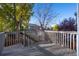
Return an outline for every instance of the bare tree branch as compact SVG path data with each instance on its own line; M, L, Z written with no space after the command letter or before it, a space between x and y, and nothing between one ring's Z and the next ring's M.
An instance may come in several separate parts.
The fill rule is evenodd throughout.
M44 30L49 24L50 23L54 20L54 17L55 19L58 15L53 14L53 10L50 9L52 8L50 4L50 6L46 5L46 7L44 9L38 8L34 15L37 19L40 24L40 25Z

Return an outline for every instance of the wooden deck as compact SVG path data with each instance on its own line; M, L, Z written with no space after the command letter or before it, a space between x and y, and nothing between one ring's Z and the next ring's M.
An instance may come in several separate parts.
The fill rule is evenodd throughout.
M35 45L28 47L24 47L24 46L20 44L16 44L18 45L15 45L4 48L2 55L5 56L76 56L76 51L71 50L68 48L64 48L59 45L55 44L43 44Z

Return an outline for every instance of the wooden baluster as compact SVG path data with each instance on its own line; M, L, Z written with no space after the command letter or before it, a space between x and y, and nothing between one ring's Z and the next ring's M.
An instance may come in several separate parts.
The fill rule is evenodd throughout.
M16 33L14 31L14 45L16 42Z
M8 32L8 39L9 37L8 42L8 47L10 44L10 34Z
M66 32L65 34L65 48L66 46Z
M60 45L60 34L58 32L58 37L59 43Z
M59 36L60 44L61 46L61 33L59 33Z
M64 48L64 32L63 34L63 38L62 36L63 40L63 45L62 45Z
M22 43L25 47L25 39L24 41L25 37L25 34L23 30L23 38Z
M55 42L57 45L57 33L55 31Z
M59 33L58 34L58 43L60 44Z
M8 34L6 32L6 46L8 46Z
M18 39L18 43L20 43L20 37L21 39L20 35L20 31L19 33L18 36L19 34Z
M69 49L69 32L67 35L67 46Z
M69 39L69 35L68 32L66 37L67 39L66 43L67 41L67 47L69 47L69 41L68 37Z
M11 33L11 40L10 38L11 42L11 46L12 44L12 39L13 41L12 34L14 33Z
M11 37L11 45L13 45L13 36L12 38L13 34L12 32Z
M56 45L58 42L58 37L56 32Z
M13 39L12 42L13 40L12 44L13 46L14 42L14 34L13 32L12 39Z
M63 46L63 33L61 33L61 42L62 44L61 45Z
M6 33L5 35L5 48L6 46Z
M64 42L65 42L64 37L64 32L63 34L63 47L65 43Z
M17 42L17 31L16 33L16 44Z
M70 50L72 47L72 34L70 34Z
M9 39L9 47L11 44L11 35L9 31L9 36L10 34Z
M27 41L28 44L28 48L29 46L29 37L27 38L28 42Z
M58 34L57 32L57 43L59 43Z
M75 50L75 35L73 33L73 50Z
M10 32L9 35L9 45L7 46L10 46Z
M5 48L6 46L6 33L5 35Z
M10 33L10 46L12 42L12 33Z
M26 40L27 38L26 33L25 31L25 34L24 43L26 47Z
M67 32L66 35L66 48L68 45L67 46L68 41L67 43L68 40L67 39Z
M65 32L64 34L64 48L65 46Z
M16 31L15 33L15 45L16 43Z
M62 33L60 33L60 45L62 45Z
M11 48L12 38L12 33L10 33L10 46Z
M9 36L7 32L7 47L9 44Z
M13 33L12 36L12 43L11 43L13 46Z
M60 39L61 35L59 32L59 42L61 46L61 37Z
M14 32L13 38L14 40L13 39L13 44L15 44L16 37L14 36L16 36Z
M66 48L67 46L67 32L66 34Z
M77 40L77 34L75 34L75 49L77 52L77 43L78 45Z
M12 36L12 43L11 43L13 46L13 33Z
M65 46L65 32L64 34L64 48Z
M58 43L59 45L59 40L58 37L59 39L59 34L57 32L57 37Z
M13 32L12 39L13 39L12 42L12 46L14 43L14 34Z

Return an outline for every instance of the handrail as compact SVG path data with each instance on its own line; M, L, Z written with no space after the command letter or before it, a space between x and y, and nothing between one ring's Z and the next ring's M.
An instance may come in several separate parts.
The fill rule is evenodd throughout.
M45 32L49 32L60 33L68 33L77 34L77 32L75 31L46 31L45 29Z

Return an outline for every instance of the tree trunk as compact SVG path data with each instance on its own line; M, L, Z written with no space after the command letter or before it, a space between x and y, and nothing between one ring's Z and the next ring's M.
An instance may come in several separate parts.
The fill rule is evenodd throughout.
M14 8L14 14L15 26L16 36L16 40L18 43L19 37L19 32L18 23L16 19L16 4L15 3L13 4Z

